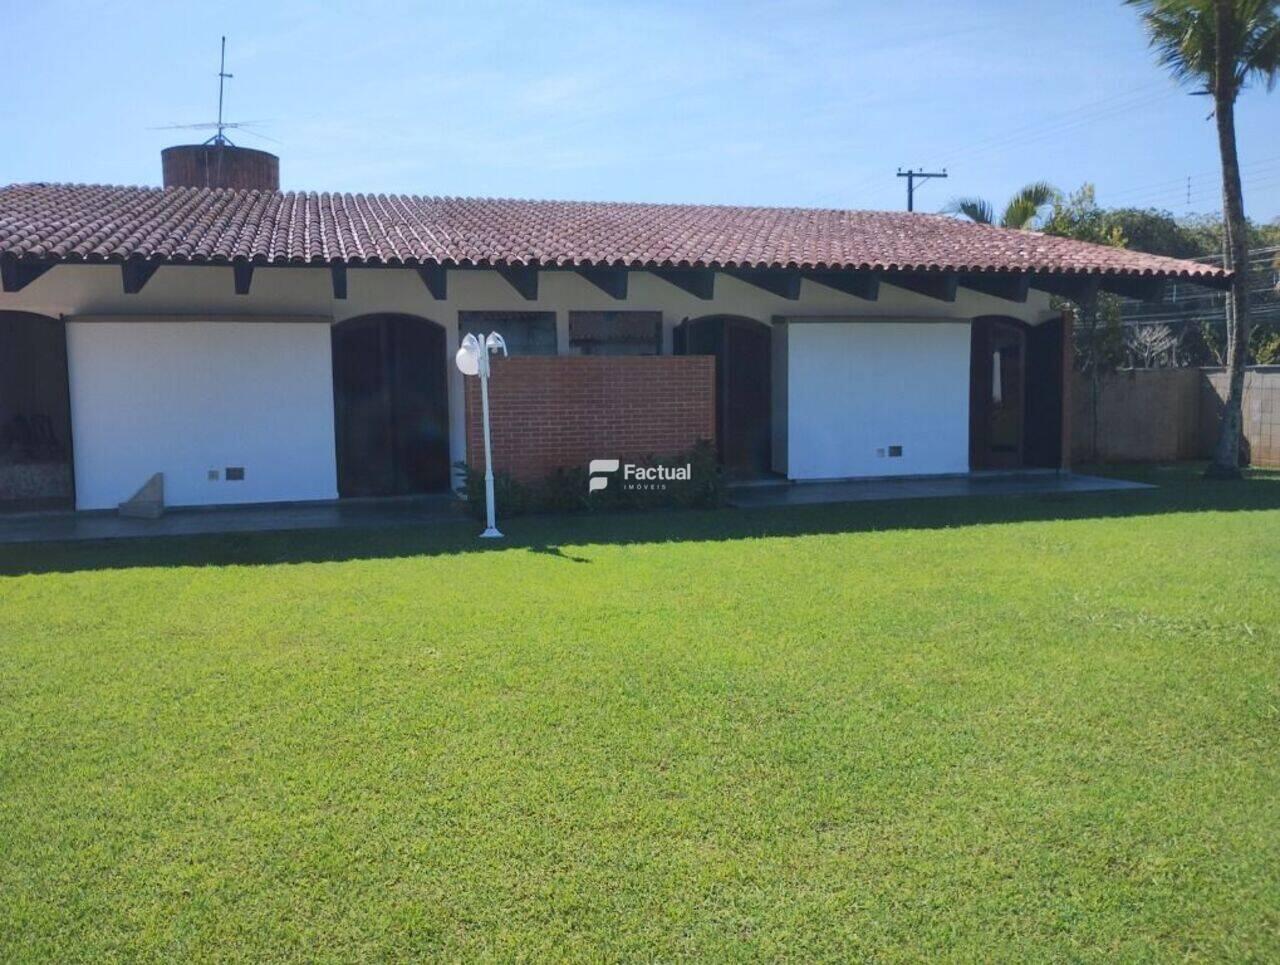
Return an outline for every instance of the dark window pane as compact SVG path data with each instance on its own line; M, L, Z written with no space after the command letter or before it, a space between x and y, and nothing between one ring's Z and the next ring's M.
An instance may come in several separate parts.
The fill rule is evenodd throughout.
M502 335L511 354L520 356L557 354L556 321L554 312L512 311L461 311L459 315L459 339L470 333L481 337L495 331Z
M661 353L661 313L650 311L582 311L569 313L569 339L571 349L580 355L655 355Z

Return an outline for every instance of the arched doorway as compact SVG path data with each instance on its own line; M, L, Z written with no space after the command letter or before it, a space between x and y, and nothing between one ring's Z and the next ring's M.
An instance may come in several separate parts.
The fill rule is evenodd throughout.
M29 313L0 311L0 511L71 507L74 503L73 466L65 324L60 320Z
M971 336L970 469L1060 468L1064 453L1064 326L1060 318L1031 325L1017 319L1001 316L984 316L973 319Z
M771 384L772 333L769 326L750 318L728 315L713 315L685 321L675 331L676 354L715 355L716 361L717 448L721 464L733 474L747 477L767 474L772 471Z
M444 329L428 319L402 314L372 314L345 320L332 328L336 448L338 489L341 497L386 496L447 490L450 480L446 340Z

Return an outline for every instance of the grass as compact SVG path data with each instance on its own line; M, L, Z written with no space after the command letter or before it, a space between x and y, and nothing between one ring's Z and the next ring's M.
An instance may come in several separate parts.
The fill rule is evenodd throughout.
M1272 959L1280 951L1280 475L1259 473L1245 483L1206 483L1187 470L1154 470L1159 492L511 521L505 546L480 546L469 522L425 532L379 530L0 549L0 960L479 958Z

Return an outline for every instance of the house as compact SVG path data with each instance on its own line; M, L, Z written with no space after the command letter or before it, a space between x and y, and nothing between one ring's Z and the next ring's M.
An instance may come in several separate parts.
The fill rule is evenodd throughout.
M1050 296L1085 299L1099 290L1149 297L1169 278L1222 288L1229 276L1210 266L922 214L687 205L599 203L280 192L272 155L216 144L167 150L164 188L19 183L0 190L0 505L112 509L159 471L170 505L322 500L443 490L453 483L451 464L467 457L466 388L451 362L462 332L498 330L514 356L495 370L494 388L519 392L495 403L497 468L528 472L546 460L649 453L712 436L729 471L802 480L1063 466L1070 322Z

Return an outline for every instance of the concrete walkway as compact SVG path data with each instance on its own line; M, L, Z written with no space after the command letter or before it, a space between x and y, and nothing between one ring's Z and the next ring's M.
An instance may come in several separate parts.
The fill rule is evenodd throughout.
M755 483L731 486L729 500L731 505L744 508L847 502L968 496L990 496L1059 494L1148 489L1155 487L1131 481L1047 471L1042 472L980 473L958 476L792 483L784 481Z
M46 512L0 516L0 544L115 539L229 533L241 533L423 525L464 518L460 502L447 493L430 496L301 504L262 505L192 509L173 509L157 520L123 518L113 512ZM1035 473L996 473L961 476L803 483L763 481L730 485L729 504L738 507L763 507L808 504L986 495L1059 494L1154 488L1144 484L1090 476L1060 474L1051 471Z
M234 507L172 509L159 519L152 520L121 517L113 512L46 512L0 516L0 544L13 543L90 540L226 533L240 533L417 525L463 518L460 503L447 493L429 496L305 504L257 505Z

